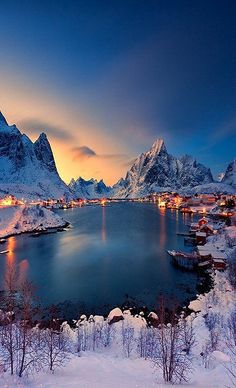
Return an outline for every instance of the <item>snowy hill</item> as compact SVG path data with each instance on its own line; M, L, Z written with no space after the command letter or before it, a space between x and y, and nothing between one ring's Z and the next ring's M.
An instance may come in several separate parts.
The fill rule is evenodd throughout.
M233 186L236 190L236 159L234 159L228 166L226 170L222 179L222 183L227 184Z
M212 183L195 186L191 188L184 188L179 190L179 193L183 195L187 195L204 194L210 194L214 193L219 194L234 194L236 193L236 189L231 185L226 184L219 182L212 182Z
M15 125L9 126L4 116L0 112L0 162L1 166L0 175L0 195L11 194L19 198L59 198L63 197L70 198L71 194L66 184L63 182L58 173L49 141L43 132L34 144L25 134L22 134Z
M109 186L108 188L103 181L104 180L97 181L96 179L84 180L84 179L80 177L76 180L72 179L70 183L69 182L69 187L75 198L84 198L89 199L100 198L109 196L111 190Z
M149 150L138 157L129 171L128 171L125 179L118 182L113 188L113 194L117 197L136 197L143 196L150 193L166 190L179 190L183 188L191 188L203 184L207 184L213 182L213 178L210 170L203 165L197 162L193 157L186 155L180 158L170 155L167 151L163 139L157 139Z
M29 206L25 205L23 206L11 206L0 209L0 238L12 235L38 230L45 230L49 228L60 227L65 226L66 222L57 214L45 208L38 206Z

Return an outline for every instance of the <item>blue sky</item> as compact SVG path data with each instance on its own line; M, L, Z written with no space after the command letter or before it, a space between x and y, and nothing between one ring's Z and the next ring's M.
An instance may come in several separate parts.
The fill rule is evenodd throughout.
M148 0L92 1L7 1L1 0L0 25L0 45L1 49L0 76L1 89L0 96L1 109L26 132L33 135L40 132L43 127L49 133L62 174L66 180L69 176L59 159L60 141L66 142L68 156L71 149L92 149L94 157L71 157L73 175L104 177L110 181L122 175L134 156L147 149L157 137L163 137L169 152L178 155L185 153L192 154L201 162L211 167L214 175L223 170L236 155L236 25L235 21L236 1L157 1ZM112 173L107 161L112 159Z

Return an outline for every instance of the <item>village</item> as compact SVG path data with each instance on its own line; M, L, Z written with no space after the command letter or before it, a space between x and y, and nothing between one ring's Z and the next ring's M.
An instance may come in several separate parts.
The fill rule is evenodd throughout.
M236 236L236 195L229 195L203 194L190 197L182 196L177 193L162 193L160 194L153 194L143 198L133 199L101 198L89 199L79 198L69 201L62 198L58 200L51 199L45 200L26 200L23 198L20 200L11 195L7 195L0 199L0 208L24 206L33 207L37 206L48 209L65 209L93 205L98 205L103 207L112 202L124 202L128 201L135 202L150 202L156 204L161 211L168 209L189 215L188 223L189 231L186 233L178 233L178 235L184 238L184 245L189 248L185 251L166 250L172 259L173 264L185 270L200 271L225 270L227 265L227 258L223 247L218 246L214 241L214 237L224 232L225 228L230 229L232 234ZM40 232L35 232L35 236L39 236ZM193 223L193 215L195 216Z
M92 204L99 204L103 205L110 202L123 202L127 201L134 202L152 202L157 203L158 207L162 208L166 208L174 210L180 210L181 213L198 214L206 215L209 214L222 217L232 217L235 213L236 195L218 194L203 194L191 196L187 196L181 195L175 192L165 192L161 193L154 193L144 197L136 198L118 198L114 197L108 198L78 198L67 201L65 198L55 199L50 198L46 199L37 198L31 199L23 198L19 199L10 194L0 196L0 207L11 206L16 206L25 204L30 205L38 205L50 208L67 208Z

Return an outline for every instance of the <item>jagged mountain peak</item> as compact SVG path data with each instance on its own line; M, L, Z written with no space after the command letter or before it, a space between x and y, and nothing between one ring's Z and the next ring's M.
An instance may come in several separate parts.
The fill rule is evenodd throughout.
M102 178L99 182L97 179L92 178L88 180L86 180L81 177L80 177L76 180L72 178L69 184L69 187L73 193L75 197L80 198L86 198L88 199L105 197L109 195L111 190L104 182Z
M159 154L162 151L166 151L166 149L164 141L162 138L157 138L154 142L150 150L151 153Z
M197 162L192 156L185 155L180 158L178 158L168 153L164 143L163 139L157 139L149 150L138 157L128 172L127 172L125 180L118 182L113 188L115 196L122 197L136 197L145 195L154 192L162 190L178 190L183 187L192 187L201 184L211 183L213 179L210 169Z
M46 143L50 145L49 141L46 134L43 132L42 132L37 139L34 144L39 143Z
M236 187L236 157L227 167L221 182Z
M2 111L0 111L0 123L1 123L8 126L8 124L6 120L6 119L2 113Z
M15 125L9 126L1 113L0 120L0 163L1 167L0 172L0 192L9 193L21 198L26 197L37 198L41 197L46 198L59 198L63 196L69 198L71 194L67 186L61 179L57 171L52 150L45 134L41 134L34 144L28 136L20 132Z
M4 116L0 110L0 132L7 134L14 135L12 136L19 135L17 136L21 135L20 131L17 128L15 124L13 125L8 125L6 118Z

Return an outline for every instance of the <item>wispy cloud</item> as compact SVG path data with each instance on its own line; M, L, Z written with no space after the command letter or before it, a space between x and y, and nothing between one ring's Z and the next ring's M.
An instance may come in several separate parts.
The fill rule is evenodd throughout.
M91 158L108 159L112 159L117 161L126 159L128 156L125 154L98 154L96 151L85 145L81 146L77 146L72 148L71 150L73 154L73 160L83 160Z
M69 141L67 142L74 140L74 136L65 128L59 127L61 126L51 125L50 123L46 122L36 119L24 119L18 123L19 127L23 130L29 133L38 135L42 132L44 132L48 135L54 138L64 141Z
M97 156L96 152L89 147L87 146L75 146L77 147L73 147L71 150L73 154L73 160L82 160Z

